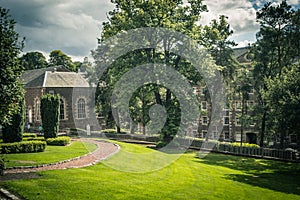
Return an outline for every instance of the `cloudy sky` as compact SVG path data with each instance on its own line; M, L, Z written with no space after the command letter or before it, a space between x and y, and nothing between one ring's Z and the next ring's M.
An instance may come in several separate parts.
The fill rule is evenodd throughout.
M97 39L100 35L102 22L107 21L106 14L115 7L109 0L18 0L0 0L0 6L10 9L10 13L17 22L16 29L20 36L26 38L25 48L24 51L41 51L46 57L53 49L60 49L75 60L82 61L84 56L90 56L90 51L96 47L97 43ZM233 38L241 46L245 45L251 42L255 41L255 34L258 30L258 26L255 21L255 14L257 9L261 8L266 1L264 0L204 0L210 12L204 14L201 22L207 24L210 20L218 18L219 15L223 14L229 17L229 21L234 32ZM288 3L297 8L300 8L300 0L288 0ZM281 0L269 0L273 2L278 2Z

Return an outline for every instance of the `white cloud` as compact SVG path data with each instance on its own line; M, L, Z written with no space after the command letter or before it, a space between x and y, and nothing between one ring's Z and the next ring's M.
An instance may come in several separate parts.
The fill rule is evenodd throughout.
M248 0L239 0L238 2L235 0L225 0L221 1L217 0L208 0L204 2L208 5L209 13L205 13L202 17L201 23L205 24L209 24L209 22L213 19L218 19L219 16L222 15L228 16L228 21L232 28L234 32L235 37L241 34L243 34L251 32L255 32L258 28L258 26L256 22L256 11L253 6L251 2Z
M254 41L247 40L242 41L238 42L236 47L234 48L245 47L246 47L254 43L252 42Z

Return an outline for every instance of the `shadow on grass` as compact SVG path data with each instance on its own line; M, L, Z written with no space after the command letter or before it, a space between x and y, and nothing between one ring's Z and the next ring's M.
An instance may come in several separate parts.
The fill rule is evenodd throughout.
M227 174L224 178L260 187L289 194L293 194L300 195L300 163L293 163L277 161L270 160L249 158L219 154L215 154L211 153L205 157L196 161L199 162L210 165L226 167L232 169L241 171L246 174Z

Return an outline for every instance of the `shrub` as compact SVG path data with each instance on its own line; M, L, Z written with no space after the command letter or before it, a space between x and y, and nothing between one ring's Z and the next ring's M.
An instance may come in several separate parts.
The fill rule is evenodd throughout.
M23 133L23 140L26 138L35 138L38 136L34 133Z
M27 137L29 138L23 138L23 141L47 141L43 138L45 137L39 137L33 138Z
M46 94L41 97L41 115L44 133L44 137L47 139L48 138L55 138L57 137L57 133L59 129L59 120L60 112L59 114L60 102L60 97L61 96L57 95Z
M46 139L47 145L58 146L64 146L70 143L70 138L66 136L61 136L63 137L51 138Z
M18 142L22 141L22 135L24 130L24 126L25 112L24 113L25 108L25 104L24 99L19 102L19 111L12 116L12 120L8 125L8 123L4 125L2 130L3 132L3 140L5 143Z
M0 176L3 176L4 175L5 165L5 161L3 156L1 156L0 159Z
M0 151L2 154L17 153L27 153L38 152L42 152L45 150L46 146L46 142L42 141L25 141L21 142L9 143L4 143L0 144Z

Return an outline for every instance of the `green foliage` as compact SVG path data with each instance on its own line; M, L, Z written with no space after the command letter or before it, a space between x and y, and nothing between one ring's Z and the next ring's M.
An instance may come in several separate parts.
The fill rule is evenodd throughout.
M42 152L45 150L46 146L46 142L40 141L22 141L24 142L8 143L4 143L0 144L0 149L2 154L21 153L29 153L38 152Z
M70 138L66 136L63 136L55 138L50 138L46 139L47 145L58 146L65 146L70 143Z
M98 65L96 70L103 70L101 64L107 65L107 49L104 49L102 44L112 36L119 33L136 28L147 27L161 27L177 31L189 35L193 38L200 40L199 33L201 30L201 26L197 25L200 13L207 10L202 0L189 1L190 4L185 4L181 1L161 1L157 0L151 1L138 1L136 0L129 3L125 1L114 1L115 7L113 11L109 12L110 18L109 22L103 23L103 29L97 50L92 53ZM175 44L171 37L160 38L156 41L146 41L146 43L162 43L165 47L149 49L141 49L122 55L114 61L108 70L104 72L103 76L95 78L100 82L97 89L97 109L100 115L104 117L106 123L106 127L111 128L115 127L115 123L113 119L112 110L116 111L116 121L121 122L118 111L122 105L112 104L111 97L115 85L124 74L135 67L147 63L163 63L175 69L188 78L193 85L197 84L202 78L197 71L190 63L180 56L170 52L170 47ZM166 121L166 125L162 132L162 140L170 141L177 132L181 117L177 98L171 90L160 85L148 84L138 89L132 96L129 103L129 111L133 122L140 123L145 127L150 124L149 110L153 105L157 104L165 107L168 116ZM134 126L131 122L131 132L134 132ZM215 69L216 67L213 63L209 69ZM147 134L144 127L143 134ZM120 92L129 92L125 89ZM94 75L100 73L90 73ZM130 82L127 86L130 87Z
M284 137L288 135L295 134L300 138L300 122L299 124L300 118L300 63L283 68L282 76L267 80L267 90L263 97L270 100L270 105L269 103L270 110L270 114L273 120L273 124L275 131L278 135L278 137ZM300 139L297 141L300 142ZM284 140L284 138L281 139Z
M1 154L0 159L0 176L3 176L4 175L5 165L5 159Z
M50 53L49 58L50 56L49 62L49 66L57 66L61 65L65 67L71 71L76 71L76 65L72 62L71 57L70 57L64 53L60 50L54 50Z
M120 152L99 164L89 167L80 169L60 170L56 170L40 172L40 178L0 182L4 186L12 192L16 192L26 199L41 199L46 200L59 199L63 196L66 199L151 199L159 200L170 199L207 199L211 200L218 199L226 200L243 199L257 199L261 200L280 199L298 200L300 196L298 188L300 183L300 167L298 163L292 163L242 157L211 153L202 158L198 158L196 152L189 152L162 168L148 173L135 173L118 170L108 166L112 164L129 168L149 169L148 155L155 152L154 150L138 145L118 143L121 147ZM138 152L140 156L133 160L125 159L126 152ZM160 164L174 155L172 154L160 154L158 158L165 156L166 159L157 159ZM81 184L69 184L71 183L83 183Z
M19 62L18 57L23 47L23 42L18 41L19 37L17 33L14 28L16 22L14 20L9 14L9 10L5 9L0 6L0 69L0 107L0 124L10 123L12 116L20 111L19 102L23 99L24 93L23 87L21 81L19 79L23 71L23 70Z
M46 94L41 97L41 115L44 133L44 136L46 139L51 138L56 138L59 129L60 103L60 97L61 96L57 95Z
M22 141L22 135L24 130L25 114L25 102L23 99L19 104L19 113L17 113L12 116L12 120L10 124L6 124L4 125L2 130L3 134L3 140L5 143L18 142Z
M37 134L33 133L23 133L23 139L26 138L36 138L37 136Z
M270 108L273 107L272 102L264 93L268 93L267 83L271 80L276 79L280 80L283 73L283 69L293 63L299 62L299 28L300 26L299 21L300 11L294 11L286 1L282 1L279 5L274 5L270 2L265 4L263 8L257 12L257 20L260 25L260 29L257 35L257 41L252 48L252 52L254 61L254 68L253 73L255 90L257 94L258 104L258 117L261 122L260 126L261 130L260 144L262 147L264 142L266 133L273 137L274 130L273 125L274 120L270 112ZM284 133L281 134L281 145L283 148L283 143ZM281 121L285 119L277 119Z
M49 164L71 159L80 156L82 156L97 149L97 145L87 142L73 141L70 145L66 146L49 146L48 144L44 152L30 154L26 153L8 154L5 155L6 163L6 167L27 166L32 166L45 164ZM9 162L6 161L8 160Z
M47 67L47 62L45 56L40 52L27 52L27 53L23 55L20 59L20 61L22 65L25 69L25 70L29 70L45 68Z

